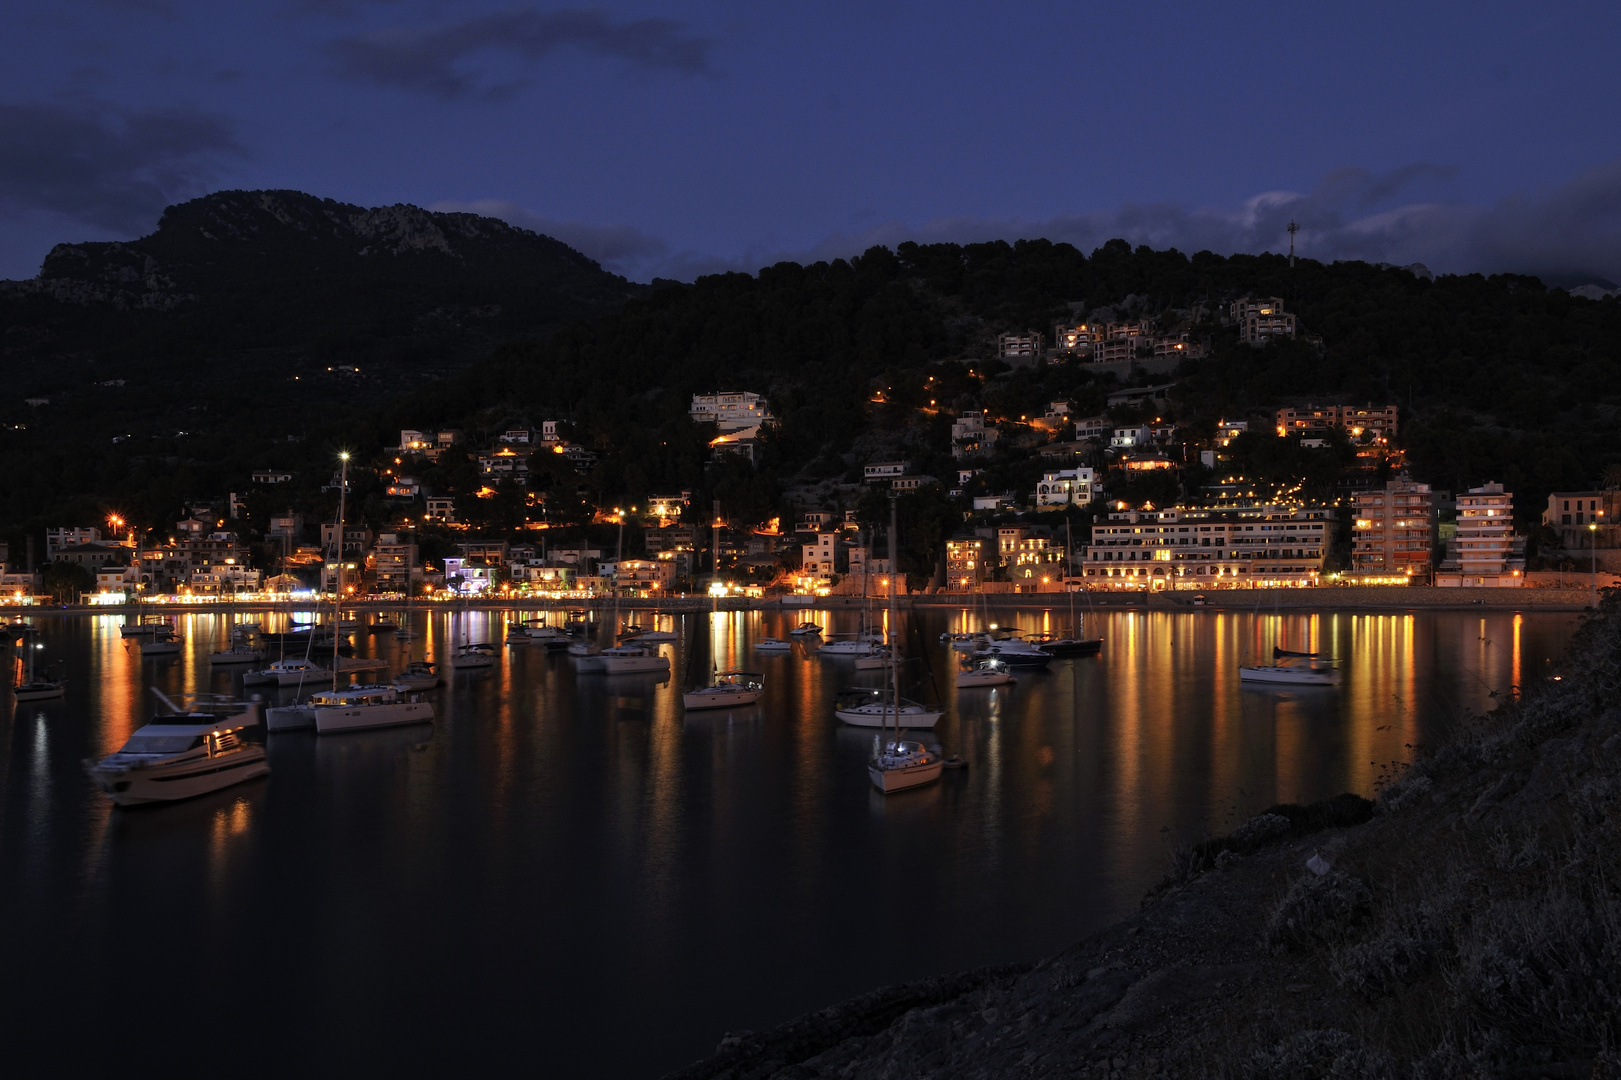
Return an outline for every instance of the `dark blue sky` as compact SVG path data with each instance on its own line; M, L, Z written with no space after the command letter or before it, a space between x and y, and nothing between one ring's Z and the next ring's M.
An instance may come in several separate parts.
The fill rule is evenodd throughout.
M289 187L356 203L479 209L558 236L636 279L850 253L875 242L1047 235L1090 249L1111 236L1187 250L1278 250L1294 216L1307 255L1425 262L1436 269L1597 273L1621 281L1621 7L1613 3L1293 4L670 3L586 7L422 0L297 0L260 4L147 0L8 1L0 41L0 277L30 277L54 241L140 236L166 203L221 187Z

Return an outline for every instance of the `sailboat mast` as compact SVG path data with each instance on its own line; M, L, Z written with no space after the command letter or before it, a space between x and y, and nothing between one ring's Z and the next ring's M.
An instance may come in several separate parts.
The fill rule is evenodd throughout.
M890 649L890 671L891 695L895 709L896 742L899 743L899 726L898 642L896 610L896 575L898 567L896 553L897 511L897 497L895 491L890 491L890 524L888 541L889 553L889 622L887 638L893 635L894 639Z
M341 605L344 582L344 568L343 557L346 504L348 452L340 452L340 495L335 542L336 570L332 644L332 688L335 693L338 689L340 663L339 638L341 631Z

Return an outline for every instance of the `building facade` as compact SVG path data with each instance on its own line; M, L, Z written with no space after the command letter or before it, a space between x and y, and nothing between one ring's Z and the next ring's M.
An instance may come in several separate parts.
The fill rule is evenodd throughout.
M1088 588L1145 590L1316 586L1320 581L1336 514L1330 507L1265 505L1234 508L1175 507L1157 511L1118 511L1093 527L1092 541L1082 552L1082 573Z
M1513 527L1513 496L1500 483L1491 482L1457 495L1456 538L1448 543L1447 557L1437 572L1435 582L1439 586L1466 587L1516 587L1523 584L1523 559L1519 558Z
M689 414L695 423L715 423L722 434L739 431L760 425L773 419L766 401L761 395L750 392L719 392L711 394L693 394Z
M1293 338L1296 333L1296 320L1294 315L1284 311L1282 298L1277 297L1259 298L1245 297L1233 302L1229 308L1230 319L1238 326L1239 340L1254 347L1259 347L1276 338Z
M1084 506L1091 502L1094 494L1095 474L1090 466L1044 472L1042 480L1036 487L1034 502L1038 509L1073 505Z
M1427 582L1433 569L1432 557L1436 535L1435 502L1430 486L1404 477L1387 482L1383 490L1355 492L1352 497L1353 520L1352 569L1360 574L1389 579L1388 583Z
M1542 524L1558 535L1560 546L1568 551L1621 547L1621 490L1590 491L1555 492L1550 494L1547 507L1542 516Z

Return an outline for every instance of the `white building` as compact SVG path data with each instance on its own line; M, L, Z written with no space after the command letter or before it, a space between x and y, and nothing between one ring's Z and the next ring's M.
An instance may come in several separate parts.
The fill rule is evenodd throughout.
M1519 558L1513 527L1513 494L1505 491L1501 483L1491 482L1457 496L1456 538L1449 542L1446 559L1435 575L1436 586L1477 586L1518 587L1523 584L1523 559Z
M831 579L835 574L837 543L837 533L818 533L815 540L802 546L802 574L825 581Z
M1084 506L1092 502L1095 479L1094 470L1088 466L1044 472L1042 480L1037 486L1034 501L1037 508L1043 508L1073 505Z
M970 410L962 413L952 426L952 455L958 459L990 454L999 434L994 425L987 424L983 412L976 410Z
M749 392L719 392L712 394L694 394L689 412L694 423L715 423L722 434L758 426L773 419L766 401L761 395Z
M1108 440L1112 435L1114 424L1113 420L1107 415L1100 415L1076 419L1075 424L1075 440L1084 441L1089 439Z
M1152 445L1153 438L1151 429L1145 425L1118 427L1113 428L1110 440L1110 447L1115 450L1132 449L1146 447Z
M899 462L879 462L866 465L864 469L864 477L867 483L875 482L888 481L904 476L909 466L909 462L901 461Z

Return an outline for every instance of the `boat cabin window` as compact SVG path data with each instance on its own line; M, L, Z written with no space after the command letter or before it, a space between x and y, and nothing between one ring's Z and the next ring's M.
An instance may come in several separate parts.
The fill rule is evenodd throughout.
M170 754L179 753L203 745L203 735L136 735L131 737L121 749L120 753L161 754Z

